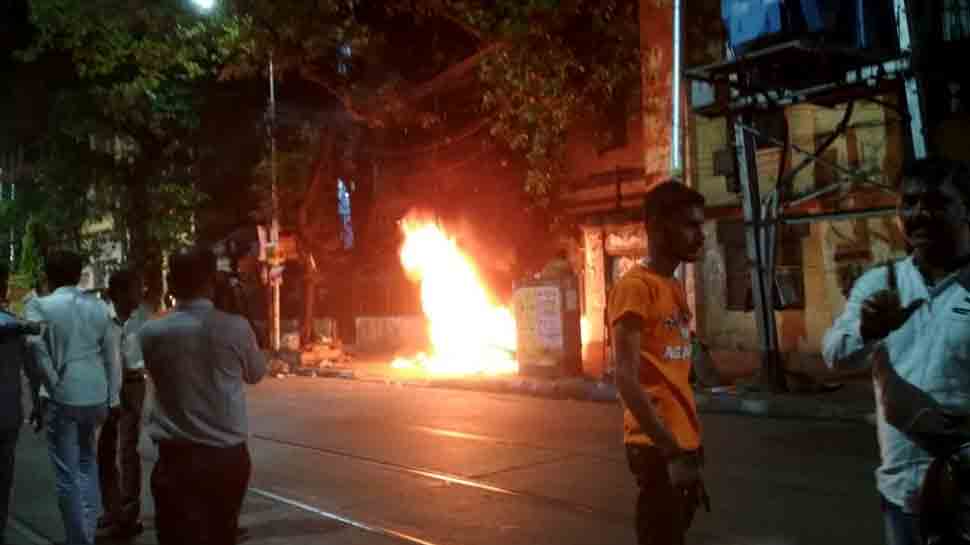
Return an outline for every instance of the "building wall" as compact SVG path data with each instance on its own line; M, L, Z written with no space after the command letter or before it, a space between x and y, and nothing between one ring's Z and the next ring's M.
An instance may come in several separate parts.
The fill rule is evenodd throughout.
M904 248L892 215L864 220L820 221L811 224L807 234L801 239L802 279L804 286L804 309L776 312L781 351L795 354L789 359L808 366L816 364L824 333L845 305L844 290L861 269L894 256L902 255ZM724 241L718 241L718 222L736 220L740 217L740 196L728 192L725 177L714 175L713 153L728 146L725 119L707 119L692 115L694 182L707 199L709 206L718 208L718 219L709 220L705 227L707 238L704 256L697 268L698 331L715 351L753 353L760 347L753 312L727 311L727 276ZM824 157L840 166L869 174L872 180L890 186L895 179L902 154L900 132L891 112L874 103L857 103L850 123L851 129L837 139ZM799 105L786 110L791 142L802 149L815 152L817 143L834 130L842 117L846 107L825 108L809 105ZM839 199L822 199L796 213L805 213L883 206L894 202L894 198L885 192L869 190L855 184L851 190L842 190ZM842 177L825 166L817 164L804 169L794 182L796 193L808 192L828 184L827 179ZM781 148L767 147L757 153L762 194L774 188ZM800 162L804 156L795 152L790 160L789 167Z
M583 353L583 366L585 375L600 377L607 366L607 332L605 322L605 313L608 290L617 276L645 254L647 245L646 235L643 224L639 222L613 224L587 225L582 226L583 246L583 266L582 283L584 292L583 319L587 325L584 332Z

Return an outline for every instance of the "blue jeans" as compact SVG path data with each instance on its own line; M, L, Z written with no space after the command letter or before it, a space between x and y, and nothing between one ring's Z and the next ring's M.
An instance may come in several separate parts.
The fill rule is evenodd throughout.
M923 540L920 531L920 519L918 515L905 512L902 508L887 500L880 494L884 524L885 541L886 545L923 545Z
M100 505L100 499L95 445L97 428L106 418L105 406L79 407L62 405L55 402L49 402L47 432L49 454L54 467L57 494L68 545L93 545Z

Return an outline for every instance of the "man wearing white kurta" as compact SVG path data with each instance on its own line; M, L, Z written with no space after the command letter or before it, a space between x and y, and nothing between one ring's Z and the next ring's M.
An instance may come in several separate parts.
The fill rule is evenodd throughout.
M970 200L970 172L964 164L942 160L921 160L904 168L898 211L905 237L913 251L909 257L868 271L854 285L844 311L825 336L823 353L827 364L836 369L857 366L869 360L881 362L876 368L878 437L882 461L876 473L877 486L882 498L887 543L891 545L921 545L918 493L929 464L936 453L920 437L945 435L954 431L954 415L970 415L970 291L964 286L965 270L970 259L970 228L967 204ZM879 378L889 373L896 382L888 387Z

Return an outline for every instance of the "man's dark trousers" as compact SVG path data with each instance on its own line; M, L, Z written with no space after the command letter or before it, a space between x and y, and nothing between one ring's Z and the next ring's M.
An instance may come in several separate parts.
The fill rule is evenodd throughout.
M5 537L6 523L8 515L14 475L14 464L16 445L19 431L17 427L9 429L0 430L0 545L4 543Z
M151 488L155 503L157 536L160 545L232 545L236 544L238 519L250 476L251 462L246 443L229 447L216 447L181 441L159 441L158 445L159 457L151 477Z
M637 480L639 491L636 508L636 531L639 545L683 545L686 532L692 521L699 500L696 488L689 491L674 487L670 481L667 461L657 448L649 446L627 445L627 455L630 468Z
M142 486L142 463L137 449L142 426L142 413L146 390L144 372L127 372L121 392L121 413L109 417L102 429L98 446L98 461L100 485L105 514L110 523L128 527L137 523L139 518Z

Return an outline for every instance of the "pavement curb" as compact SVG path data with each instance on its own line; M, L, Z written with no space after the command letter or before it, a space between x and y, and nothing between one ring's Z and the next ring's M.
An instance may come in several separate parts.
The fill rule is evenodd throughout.
M619 397L615 385L581 378L547 379L527 377L443 378L433 379L404 379L385 376L359 374L350 368L334 367L320 369L306 376L392 385L404 387L461 390L520 395L545 399L584 401L598 403L618 403ZM873 408L855 403L840 403L815 397L756 393L728 394L704 392L694 392L699 412L709 414L734 414L769 418L858 422L872 423Z
M871 416L874 409L849 403L839 403L808 397L801 397L781 395L773 396L762 394L734 395L703 393L694 393L699 410L705 413L738 414L771 418L857 422L871 423Z

